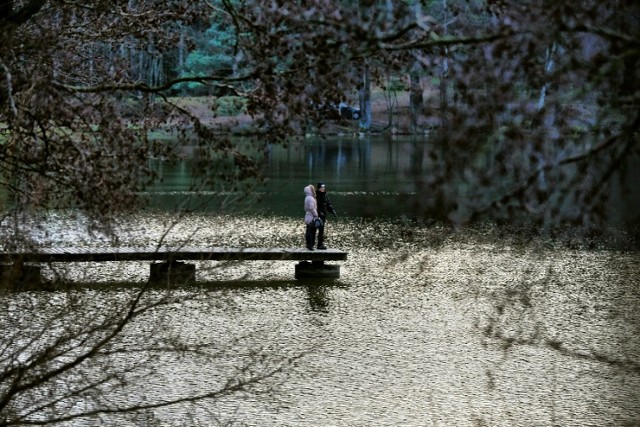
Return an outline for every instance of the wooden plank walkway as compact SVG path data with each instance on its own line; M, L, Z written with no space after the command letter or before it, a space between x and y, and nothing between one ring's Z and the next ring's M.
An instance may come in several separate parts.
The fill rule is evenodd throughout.
M295 248L241 248L219 247L204 248L200 247L183 247L175 248L163 247L159 248L143 247L120 247L118 248L41 248L31 251L0 252L0 263L29 262L47 263L52 262L95 262L118 261L163 261L167 262L188 260L193 261L204 261L208 260L221 261L247 261L254 260L291 261L343 261L347 259L347 252L333 249L313 251Z

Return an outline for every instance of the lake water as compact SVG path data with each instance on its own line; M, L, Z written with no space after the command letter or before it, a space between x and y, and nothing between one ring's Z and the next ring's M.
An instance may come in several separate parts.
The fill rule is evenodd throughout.
M370 216L396 217L415 214L416 189L420 175L416 174L415 153L424 149L427 140L423 138L374 138L335 137L328 139L307 139L293 141L285 146L274 145L269 147L264 171L265 181L242 206L244 212L299 217L303 188L309 184L315 185L320 181L325 182L331 197L343 215L355 217ZM220 210L221 198L213 196L207 187L201 187L194 183L194 171L199 160L198 151L187 149L188 157L180 162L158 162L156 167L163 180L161 184L149 190L153 205L162 209L184 206L185 198L190 197L190 206L200 210ZM235 205L231 208L236 214L239 206ZM420 165L428 168L428 162L424 161ZM223 192L222 200L227 194Z
M112 389L112 402L134 402L205 393L218 388L245 363L254 362L255 373L267 370L284 359L293 358L291 365L249 393L236 393L195 404L145 411L132 422L110 414L101 419L103 425L394 426L640 426L640 253L573 242L514 234L489 226L456 232L440 225L416 226L404 219L415 214L416 187L415 140L335 140L273 148L265 186L258 189L261 201L228 215L214 211L220 200L203 206L204 197L193 192L190 160L159 166L164 185L150 190L156 208L121 221L121 245L146 246L162 239L174 245L189 239L194 246L303 247L302 187L324 180L340 216L327 225L327 245L350 252L348 260L341 263L341 279L331 282L293 281L294 262L197 263L197 284L173 291L196 299L159 310L126 331L121 342L132 347L149 339L178 337L190 345L202 345L200 354L154 354L144 366L149 376L131 376L124 386ZM51 279L60 274L83 286L52 292L27 292L3 295L0 323L5 342L47 322L89 323L147 281L147 263L53 265L43 273ZM34 240L50 246L103 246L111 242L85 233L82 216L53 212L42 226L28 229ZM138 360L136 355L119 354L86 372L88 378L103 372L114 372ZM197 208L174 225L175 215L170 211L193 195ZM74 301L60 321L53 306ZM91 405L90 399L72 399L71 409ZM428 170L428 160L421 158L420 169ZM91 421L71 425L96 425ZM61 383L51 388L60 393Z
M158 162L156 167L163 180L160 185L149 189L152 205L164 210L186 207L196 210L220 212L221 208L229 213L247 213L299 217L301 209L302 188L309 184L316 185L318 181L325 182L331 198L342 215L357 218L434 218L432 192L429 181L436 169L429 153L433 143L428 137L388 136L361 137L345 136L324 138L307 138L292 141L285 146L275 145L269 147L264 171L265 183L254 190L251 197L243 203L224 206L224 202L237 201L234 194L223 191L218 196L211 187L196 184L199 157L198 150L188 148L185 160L176 163ZM612 177L607 188L610 199L603 208L609 224L614 227L640 227L640 187L636 184L640 179L640 155L629 156L627 166ZM461 181L453 185L462 188L472 187L478 184ZM497 162L489 156L487 162Z
M254 262L224 266L216 263L198 263L198 285L181 289L198 295L196 302L165 308L126 334L124 341L132 341L142 330L168 336L178 335L189 343L206 343L202 351L215 357L169 354L154 359L155 375L132 381L116 395L124 401L202 393L220 386L251 354L264 356L256 371L276 359L304 355L255 394L237 393L200 404L148 411L138 417L136 425L327 426L627 426L640 424L640 255L636 252L572 249L551 240L519 238L488 227L457 233L438 226L415 228L401 223L339 219L328 224L328 244L350 252L339 280L327 283L293 281L293 262ZM302 246L303 230L300 220L283 217L220 216L192 213L164 237L174 244L191 235L195 245ZM90 284L80 294L89 301L108 301L123 298L128 289L110 282L144 283L149 267L142 262L125 264L60 266L72 279ZM161 213L138 216L121 225L129 237L128 245L141 245L159 238L173 217ZM35 237L59 246L72 239L89 244L90 236L68 231L80 225L76 217L54 217L44 231L33 231ZM32 293L32 307L51 305L52 293ZM104 417L106 424L135 425L115 417Z

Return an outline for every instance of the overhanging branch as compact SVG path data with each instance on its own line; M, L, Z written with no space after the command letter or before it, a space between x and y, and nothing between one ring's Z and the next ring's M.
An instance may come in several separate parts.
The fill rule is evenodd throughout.
M53 82L53 86L59 89L79 93L96 93L126 91L124 92L137 91L147 93L158 93L168 90L181 83L193 83L210 84L213 82L215 86L230 90L237 95L241 94L236 88L230 84L249 80L255 77L253 73L238 77L210 76L191 76L178 78L170 80L161 85L151 86L145 82L126 84L115 83L92 86L81 86L71 85L60 82Z
M624 133L617 133L608 138L601 144L577 155L564 158L559 161L552 164L547 164L540 167L530 174L528 178L520 185L514 188L483 207L474 211L470 219L477 218L480 214L488 212L492 208L501 204L505 203L523 192L533 185L541 174L549 171L556 167L559 167L577 163L593 157L598 154L610 148L621 139Z
M8 12L8 15L0 17L0 22L4 21L17 26L24 24L39 12L47 2L46 0L31 0L15 11L12 10L13 2L9 2L9 5L5 2L3 9L8 8L2 12Z
M525 32L516 33L512 32L504 32L493 34L489 34L481 36L470 37L438 36L435 32L431 32L429 36L429 40L422 39L418 40L413 40L409 42L401 44L380 44L381 49L389 51L397 51L417 49L430 49L436 47L444 47L468 45L484 44L519 35L529 34Z

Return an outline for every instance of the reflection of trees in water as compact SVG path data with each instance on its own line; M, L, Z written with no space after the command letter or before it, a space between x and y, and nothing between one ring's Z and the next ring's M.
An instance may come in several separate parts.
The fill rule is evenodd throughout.
M413 174L418 174L423 172L423 166L425 149L426 145L424 139L420 139L413 137L411 144L411 169L410 169Z
M640 210L640 195L637 184L640 157L636 154L624 159L629 168L612 171L607 186L599 185L598 176L608 173L606 162L590 161L579 167L574 164L563 165L562 172L545 168L544 162L551 158L561 158L564 149L550 147L542 157L525 144L522 152L504 155L512 149L506 143L484 144L478 152L465 158L461 153L449 153L450 169L442 169L442 150L437 136L393 137L388 135L357 137L349 136L293 142L284 147L272 146L265 174L269 177L268 190L271 194L263 201L275 212L297 213L297 207L284 210L283 206L297 206L300 186L322 180L327 182L334 197L341 197L335 192L387 192L385 196L375 195L357 206L380 202L391 193L400 193L403 200L391 202L365 215L414 215L447 221L464 222L471 218L491 218L503 223L518 225L525 224L551 234L559 224L585 226L585 233L599 233L598 222L583 216L582 206L586 203L599 203L601 193L606 190L609 201L599 212L614 226L637 224ZM212 193L214 186L203 185L193 161L188 158L174 162L152 161L155 172L163 179L162 183L149 187L154 199L185 197L179 191L205 190L198 197ZM523 181L537 188L536 196L525 205L532 215L519 209L513 199L531 197L531 190L519 185ZM158 205L178 205L177 200L172 203L164 202ZM363 213L354 211L355 216Z
M305 156L309 174L312 176L321 175L325 175L327 170L335 173L337 179L346 170L351 174L355 171L367 173L371 167L371 137L367 136L359 139L350 138L331 140L332 139L324 140L320 143L309 144L306 148L306 152Z
M536 279L534 269L525 270L519 280L491 293L488 297L490 304L490 309L477 319L475 325L483 335L485 346L494 343L499 343L506 358L495 367L487 369L488 388L495 389L495 378L499 375L500 365L508 360L518 346L532 346L551 350L562 356L577 360L581 360L604 364L624 375L640 375L640 360L634 359L635 349L629 346L631 353L619 347L620 338L614 330L609 329L611 323L617 323L620 328L627 330L629 325L637 326L636 306L638 301L633 295L620 298L629 292L628 283L607 283L609 289L619 287L615 292L619 296L613 300L623 306L612 306L605 295L593 299L593 294L601 295L600 289L590 291L582 289L577 293L573 294L571 302L554 301L555 288L560 288L559 295L568 292L561 289L567 284L558 278L559 274L550 268L542 277ZM590 328L602 317L607 319L607 329L602 331L612 336L597 337L597 326ZM561 312L560 319L547 308L552 306ZM581 286L598 286L596 282L592 283L586 282ZM614 345L599 343L598 338L607 343L611 341ZM554 324L548 324L553 318Z
M217 339L214 343L201 329L221 327L211 314L233 305L232 300L221 295L211 298L197 291L168 289L136 286L130 289L102 289L98 291L77 289L61 290L46 295L41 293L6 293L0 300L0 330L2 338L2 357L0 361L0 425L53 424L60 422L106 422L111 425L153 416L155 411L170 408L178 413L187 405L197 405L242 393L258 393L274 384L276 379L299 355L288 358L261 347L251 335L233 336ZM201 379L187 387L166 381L165 372L169 367L189 376L190 364L196 365Z

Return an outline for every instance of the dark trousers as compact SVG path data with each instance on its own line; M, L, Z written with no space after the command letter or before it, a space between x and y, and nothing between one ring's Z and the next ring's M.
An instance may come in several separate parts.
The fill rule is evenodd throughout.
M316 228L313 224L307 224L306 227L305 237L306 241L306 246L309 248L313 248L315 243Z
M317 228L318 232L318 247L319 247L323 246L324 240L324 226L326 219L325 217L321 217L323 224L321 227Z

